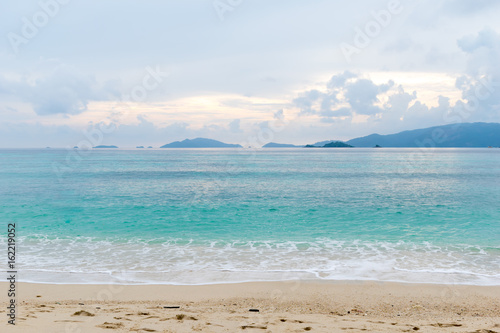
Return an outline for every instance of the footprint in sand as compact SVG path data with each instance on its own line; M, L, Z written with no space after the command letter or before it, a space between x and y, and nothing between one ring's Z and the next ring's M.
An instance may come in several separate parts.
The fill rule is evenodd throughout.
M340 329L345 330L357 330L366 331L368 330L363 328L359 329L361 328L347 327L343 327Z
M91 313L84 310L81 310L76 312L71 316L95 316L95 315Z
M161 318L158 316L150 316L143 319L144 320L157 318Z
M241 330L242 328L243 330L252 328L253 329L267 329L267 326L255 325L245 325L241 326Z
M449 323L435 323L437 324L432 324L429 326L440 327L461 327L462 325L463 324Z
M107 329L118 329L123 327L123 323L119 322L115 323L105 322L103 324L95 326L97 327Z

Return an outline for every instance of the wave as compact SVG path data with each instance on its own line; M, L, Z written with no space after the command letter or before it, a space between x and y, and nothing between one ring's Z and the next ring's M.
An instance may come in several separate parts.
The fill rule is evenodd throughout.
M265 241L230 240L156 239L151 240L89 237L51 237L40 235L18 238L17 265L21 281L44 283L80 283L163 284L202 284L259 281L281 281L301 279L311 280L367 280L424 283L485 285L500 285L500 248L470 244L434 244L428 243L366 241L356 240L350 241L321 238L310 242L269 240Z

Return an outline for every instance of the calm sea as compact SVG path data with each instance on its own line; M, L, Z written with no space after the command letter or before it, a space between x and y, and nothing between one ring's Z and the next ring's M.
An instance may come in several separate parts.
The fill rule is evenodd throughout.
M3 225L0 238L6 249L7 223L17 223L17 258L19 277L24 281L59 283L153 283L184 284L295 279L364 280L500 285L500 149L301 149L257 150L219 149L174 149L94 150L80 154L70 150L45 149L31 150L0 150L0 220Z

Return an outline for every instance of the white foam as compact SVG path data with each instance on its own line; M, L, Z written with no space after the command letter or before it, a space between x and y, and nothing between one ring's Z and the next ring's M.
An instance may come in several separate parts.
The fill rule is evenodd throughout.
M202 284L253 281L273 281L303 279L342 280L367 280L430 283L485 285L500 285L500 249L491 247L485 248L475 245L440 246L428 243L341 241L326 239L319 239L313 242L243 241L239 240L225 241L164 240L158 239L146 241L132 240L81 238L67 239L43 237L19 238L17 262L20 280L43 283L81 283L162 284Z

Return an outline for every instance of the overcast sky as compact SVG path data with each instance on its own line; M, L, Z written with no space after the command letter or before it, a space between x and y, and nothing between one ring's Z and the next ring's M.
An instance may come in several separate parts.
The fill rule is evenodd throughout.
M444 0L396 1L362 0L352 1L320 0L173 0L169 1L91 0L58 0L24 1L4 0L0 13L0 147L72 147L93 133L95 142L122 146L159 145L186 138L205 137L232 143L259 146L269 141L302 144L331 139L345 140L374 133L387 134L404 130L460 122L500 122L500 0Z

